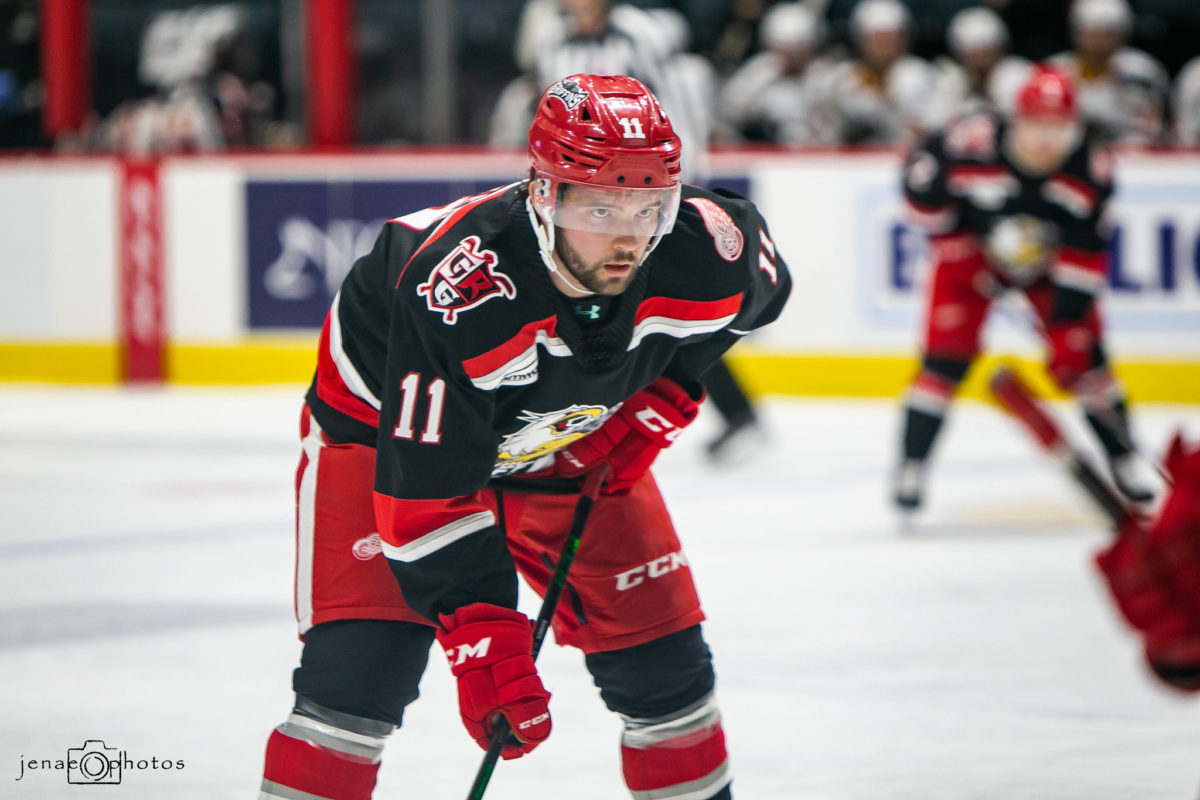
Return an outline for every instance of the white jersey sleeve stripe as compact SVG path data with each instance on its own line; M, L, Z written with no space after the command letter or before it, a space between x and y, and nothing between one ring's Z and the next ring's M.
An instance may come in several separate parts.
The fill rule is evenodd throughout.
M332 302L330 314L330 354L344 383L350 391L377 411L381 410L381 402L368 387L343 348L343 338L340 323L340 289Z
M402 546L395 546L384 542L382 546L385 556L389 559L408 563L418 560L475 532L482 530L495 524L496 519L492 511L488 510L472 514L449 523Z

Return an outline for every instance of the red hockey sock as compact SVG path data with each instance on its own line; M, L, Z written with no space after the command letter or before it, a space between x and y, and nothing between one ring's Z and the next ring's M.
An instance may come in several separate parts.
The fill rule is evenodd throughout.
M335 729L320 730L323 724L292 715L289 721L273 731L268 741L260 800L275 800L300 796L325 800L370 800L377 776L382 740L375 746L368 742L354 740L371 738Z
M726 789L731 779L723 729L715 699L710 695L698 703L667 717L652 719L625 718L621 752L625 782L635 800L655 799L686 800L704 800L728 796Z

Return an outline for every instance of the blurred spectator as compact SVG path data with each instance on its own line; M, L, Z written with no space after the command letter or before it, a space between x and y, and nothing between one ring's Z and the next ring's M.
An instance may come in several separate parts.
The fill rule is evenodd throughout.
M41 127L42 85L39 77L37 7L35 0L0 0L0 147L32 148L42 145Z
M1187 63L1180 72L1175 83L1173 101L1176 129L1176 138L1179 144L1193 147L1200 146L1200 55Z
M728 75L742 64L760 48L761 43L758 38L761 20L770 5L766 0L729 0L727 16L719 26L709 52L715 68L720 75Z
M535 0L526 11L517 41L518 57L530 74L509 84L502 93L493 114L489 142L498 146L522 146L533 114L533 104L547 86L573 73L630 75L642 81L657 95L684 144L682 167L685 181L697 182L704 173L704 160L715 104L712 70L684 51L687 35L686 22L675 12L664 9L649 11L608 0L559 0L559 15L548 15L543 0Z
M797 1L774 5L762 19L759 37L766 49L749 60L729 78L721 94L721 114L736 139L748 141L770 141L793 145L833 144L836 131L827 105L822 104L819 95L822 80L833 66L831 62L817 56L823 40L823 23L812 11Z
M839 64L832 69L824 91L834 119L837 141L848 144L890 144L911 142L937 123L937 104L932 102L937 86L936 74L929 63L910 54L909 43L912 21L908 9L897 0L860 0L850 16L850 33L860 57Z
M152 96L123 102L99 125L94 144L101 149L140 152L193 152L270 143L275 91L266 84L253 82L258 65L254 43L248 34L242 9L238 5L228 4L161 12L150 19L142 38L138 77L143 84L153 87Z
M954 15L947 30L946 42L951 58L940 58L935 62L939 75L938 101L945 107L938 115L943 119L987 109L997 110L1006 113L1011 111L1017 90L1025 80L1032 66L1028 60L1008 54L1009 34L1003 21L993 10L983 7L966 8Z
M1070 25L1075 49L1055 55L1050 61L1071 76L1076 85L1085 119L1113 140L1132 143L1151 143L1161 141L1165 135L1164 122L1169 83L1165 68L1149 54L1124 45L1132 30L1133 16L1125 0L1074 0L1070 13Z

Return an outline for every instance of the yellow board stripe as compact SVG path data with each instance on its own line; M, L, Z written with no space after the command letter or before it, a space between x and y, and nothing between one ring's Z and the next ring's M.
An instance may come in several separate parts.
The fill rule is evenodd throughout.
M904 392L919 367L915 356L793 353L769 352L741 346L729 360L750 393L828 397L894 397ZM167 381L183 385L308 383L315 368L316 334L279 337L251 337L239 343L182 343L167 347ZM109 384L120 381L120 352L114 343L0 343L0 381ZM1184 359L1130 359L1116 362L1116 371L1134 401L1200 403L1200 358ZM986 378L1000 357L986 355L974 365L960 392L960 396L979 400L986 397ZM1044 395L1059 396L1037 360L1016 359L1028 380Z
M86 384L109 384L118 382L121 374L120 351L116 343L72 342L50 343L0 343L0 381L17 382L40 382Z

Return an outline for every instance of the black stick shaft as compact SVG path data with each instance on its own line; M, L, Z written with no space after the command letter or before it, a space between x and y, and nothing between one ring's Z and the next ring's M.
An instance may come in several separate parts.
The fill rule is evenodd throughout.
M532 657L536 660L546 636L565 585L568 572L573 561L593 506L608 472L607 466L602 464L587 475L581 489L582 494L575 507L572 523L563 549L542 602L533 632ZM497 763L505 742L511 731L508 721L503 716L497 715L489 745L468 795L468 800L481 800Z
M1033 394L1011 369L1002 366L994 372L989 383L992 393L1006 410L1021 423L1045 449L1065 462L1071 474L1118 529L1130 518L1129 510L1116 493L1082 454L1069 443L1058 424L1035 398Z

